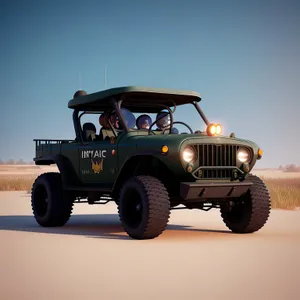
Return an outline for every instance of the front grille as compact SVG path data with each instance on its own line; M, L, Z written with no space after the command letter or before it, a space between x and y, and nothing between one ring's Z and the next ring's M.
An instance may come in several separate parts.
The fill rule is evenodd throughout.
M237 145L210 145L205 144L196 146L198 155L198 166L201 167L232 167L236 166L236 158L238 147ZM230 168L229 169L223 168L224 169L213 170L209 170L203 169L201 177L198 171L197 177L198 176L204 179L211 178L217 178L222 179L231 178L232 174L232 169Z

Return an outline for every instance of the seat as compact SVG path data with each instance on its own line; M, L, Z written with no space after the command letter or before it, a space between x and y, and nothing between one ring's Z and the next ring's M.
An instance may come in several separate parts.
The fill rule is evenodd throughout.
M85 123L84 123L82 128L83 130L83 138L85 141L89 141L97 139L96 138L96 128L94 124L89 122Z

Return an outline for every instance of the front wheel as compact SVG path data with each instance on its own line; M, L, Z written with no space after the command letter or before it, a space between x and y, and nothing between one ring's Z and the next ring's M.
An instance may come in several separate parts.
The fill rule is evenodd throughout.
M235 200L232 208L228 209L228 206L221 206L221 215L225 224L232 232L237 233L252 233L261 229L265 224L268 220L271 208L270 194L266 186L263 181L258 177L254 175L249 175L249 179L251 180L253 184L250 188L246 194L236 201Z
M125 182L120 192L119 203L118 207L120 220L125 230L130 237L137 239L151 239L160 235L166 229L170 214L170 201L168 193L164 185L156 177L142 175L132 177Z

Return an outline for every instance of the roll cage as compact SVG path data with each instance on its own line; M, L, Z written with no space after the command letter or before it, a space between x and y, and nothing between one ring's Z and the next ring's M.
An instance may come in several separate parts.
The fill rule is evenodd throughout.
M128 93L124 92L120 95L114 95L110 90L106 90L105 98L101 98L99 94L99 100L96 96L98 93L91 94L86 96L81 96L69 101L69 108L73 108L73 122L77 141L79 141L82 145L84 142L80 119L85 114L99 114L107 112L117 114L123 132L129 133L130 129L127 124L122 113L121 109L125 108L132 112L138 112L149 113L158 112L164 109L167 110L170 116L170 125L168 128L170 134L172 130L174 121L173 115L178 105L193 104L206 125L209 125L209 122L198 103L202 99L195 94L184 94L180 92L177 94L171 94L165 93L155 94L155 92L150 93L152 97L159 95L157 98L151 98L144 97L144 95L149 95L149 91L143 91L143 93L133 93L130 89ZM108 122L115 136L117 136L118 132L113 126L110 120ZM157 120L153 122L151 127L159 121ZM84 98L80 103L78 98ZM177 98L172 99L175 95ZM94 98L86 98L90 96ZM150 134L150 129L147 133ZM160 102L160 96L162 100Z

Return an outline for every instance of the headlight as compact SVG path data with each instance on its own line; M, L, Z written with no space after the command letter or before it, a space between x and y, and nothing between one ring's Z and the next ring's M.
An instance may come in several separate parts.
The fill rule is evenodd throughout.
M250 154L248 150L244 148L242 148L238 150L237 155L238 160L243 163L248 162L249 162L250 158Z
M185 162L190 162L194 160L196 156L196 154L192 147L188 147L183 150L182 157Z

